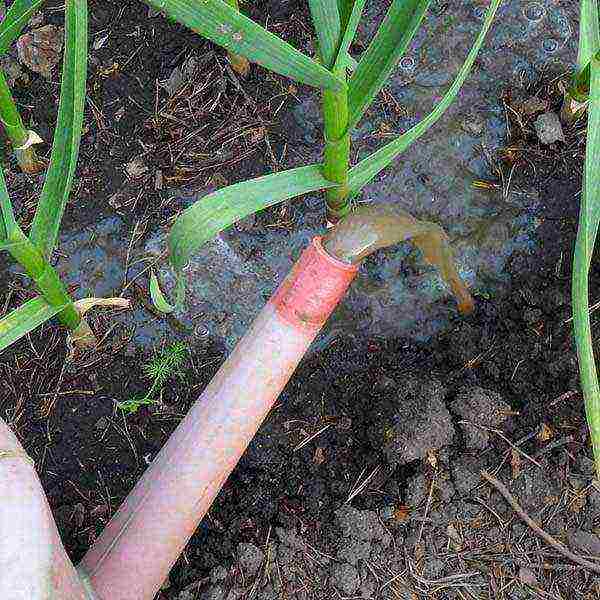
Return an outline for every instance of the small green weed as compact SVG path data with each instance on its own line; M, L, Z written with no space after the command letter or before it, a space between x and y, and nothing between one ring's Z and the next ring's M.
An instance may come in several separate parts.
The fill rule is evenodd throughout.
M150 387L144 395L138 394L126 401L117 403L118 408L122 410L125 414L131 414L136 413L140 406L159 403L163 386L171 379L177 376L182 377L181 367L185 363L188 353L187 346L182 342L177 342L168 346L158 353L147 363L143 367L145 374L152 382Z

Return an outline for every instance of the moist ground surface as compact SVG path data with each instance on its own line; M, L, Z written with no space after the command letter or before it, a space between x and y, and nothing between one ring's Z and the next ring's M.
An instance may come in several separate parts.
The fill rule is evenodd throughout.
M506 286L492 296L477 295L475 314L466 318L453 316L446 330L423 344L401 337L330 336L302 363L172 571L159 597L166 599L382 598L389 599L600 598L598 575L565 559L557 549L538 539L480 473L485 470L504 483L523 508L545 531L591 561L600 553L600 493L592 484L592 466L570 320L570 267L579 206L584 135L583 125L565 127L565 142L544 147L536 138L534 122L540 113L522 107L525 99L540 98L547 110L560 110L559 73L539 71L529 84L516 90L510 81L496 101L505 108L509 128L503 151L491 158L486 185L499 197L515 189L534 189L539 199L536 251L514 251L505 263ZM285 152L295 92L286 82L255 68L250 80L237 85L221 51L148 13L140 2L90 2L92 54L86 124L76 186L65 228L93 227L98 219L117 217L143 235L165 224L182 207L181 194L168 194L168 189L218 187L274 168ZM126 416L115 405L143 393L152 385L143 366L153 357L130 344L135 324L104 311L92 323L102 342L97 351L69 356L65 333L50 322L1 355L0 415L12 426L34 460L70 556L80 559L222 362L226 351L211 333L190 348L181 369L165 385L157 403ZM205 110L197 123L184 95L170 97L156 82L169 80L191 48L205 57L206 90L196 100ZM28 120L49 140L57 106L57 73L50 82L36 76L16 90ZM311 42L305 13L294 3L261 2L250 10L262 21L268 14L277 32L304 48ZM7 175L20 219L30 220L40 186L7 166ZM2 307L6 311L33 295L26 279L13 270L3 270ZM142 287L132 297L147 319L154 319ZM274 225L288 217L285 207L258 217ZM591 269L591 302L600 295L600 272ZM267 137L273 154L256 150L256 136ZM60 24L60 10L45 11L44 22ZM258 101L256 111L238 99L246 93Z

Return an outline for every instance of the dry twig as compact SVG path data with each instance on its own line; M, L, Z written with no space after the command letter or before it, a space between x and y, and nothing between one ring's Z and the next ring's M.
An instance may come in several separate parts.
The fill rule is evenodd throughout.
M504 484L494 477L487 471L482 471L481 476L497 489L519 517L541 538L561 554L573 562L586 568L596 573L600 573L600 565L586 560L571 551L567 547L545 531L527 514L517 501L511 494Z

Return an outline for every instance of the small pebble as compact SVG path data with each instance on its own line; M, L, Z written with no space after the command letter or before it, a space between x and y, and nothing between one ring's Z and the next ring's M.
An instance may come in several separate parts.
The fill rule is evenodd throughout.
M138 157L131 160L125 167L127 174L130 178L135 179L140 177L145 174L148 170L148 166L143 162L141 158Z
M537 135L542 144L552 144L558 141L564 142L565 140L560 120L557 114L552 112L546 112L538 117L535 121L534 124Z
M462 122L462 127L465 132L475 137L477 137L483 134L485 127L485 122L481 115L475 114L477 113L472 113L465 117Z

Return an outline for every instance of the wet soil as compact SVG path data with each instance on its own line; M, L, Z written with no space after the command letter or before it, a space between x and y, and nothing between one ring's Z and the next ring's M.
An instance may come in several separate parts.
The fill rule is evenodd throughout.
M311 598L599 598L598 576L565 560L556 549L537 539L479 473L485 469L504 482L532 519L582 557L599 555L600 494L592 484L591 455L578 379L570 316L570 269L580 196L584 130L580 124L566 131L566 143L544 148L535 138L532 115L507 112L511 128L505 151L493 161L488 184L492 195L523 183L538 189L540 201L538 236L542 252L514 252L506 266L507 287L495 297L477 296L475 313L467 319L456 315L448 329L425 344L402 338L337 336L304 360L180 558L159 596L164 599ZM91 2L93 44L98 40L90 75L89 130L83 140L77 187L67 218L69 228L115 214L148 230L167 221L180 207L175 199L155 186L159 170L165 188L218 186L272 169L286 150L286 102L293 102L293 88L255 68L251 80L238 87L221 54L203 41L157 19L146 20L147 9L138 2ZM190 350L181 373L166 384L159 403L126 417L115 405L147 389L149 382L143 367L150 357L131 350L130 331L105 311L92 322L103 343L92 353L69 357L64 332L50 322L1 355L0 415L13 427L36 464L70 557L80 559L224 359L225 351L209 339ZM189 49L202 49L210 63L204 112L187 150L175 158L172 149L185 147L190 125L184 104L156 92L156 82L167 79ZM34 78L19 96L39 130L50 132L55 112L57 83ZM255 17L266 14L302 47L311 40L293 3L256 3ZM16 275L2 282L4 312L32 296L26 280ZM32 183L16 172L8 172L24 220L35 206ZM540 73L524 96L538 95L554 110L559 106L555 77ZM156 103L172 102L167 111L181 127L156 118ZM123 166L140 157L147 170L132 178ZM592 267L591 302L600 294L600 271ZM521 99L507 87L505 106L516 107ZM60 12L47 11L46 22L60 22ZM254 107L242 99L248 95L256 100Z

